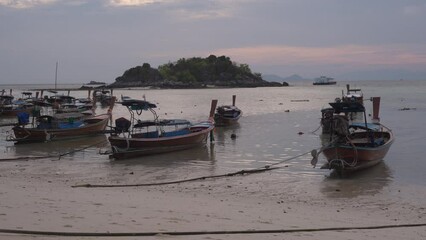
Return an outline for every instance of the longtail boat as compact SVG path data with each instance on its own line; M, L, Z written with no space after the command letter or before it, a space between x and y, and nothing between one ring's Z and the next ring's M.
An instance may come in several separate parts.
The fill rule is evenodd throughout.
M15 136L9 136L6 140L15 142L15 143L38 142L52 141L65 139L76 138L91 135L100 134L104 134L106 126L111 118L111 113L113 105L111 105L107 113L88 117L84 117L83 114L76 115L62 114L56 114L52 116L48 115L39 116L34 123L30 124L28 114L24 113L18 114L18 124L12 128Z
M131 116L131 120L120 118L116 120L116 133L111 135L108 139L111 145L112 151L111 157L115 159L124 159L154 154L170 152L197 147L205 145L208 137L212 132L215 127L213 117L217 102L217 100L212 101L210 113L208 120L193 124L186 120L176 119L172 119L160 120L154 109L157 106L145 100L139 100L127 99L120 103L129 110ZM136 119L135 114L141 115L143 111L150 111L153 115L153 120L144 120Z
M27 112L25 113L31 114L34 109L34 105L23 100L14 100L14 97L11 95L0 95L0 117L4 116L5 117L16 117L18 113L23 112Z
M368 123L364 105L357 101L349 102L344 102L340 101L331 103L330 104L334 111L330 127L331 131L329 142L318 152L312 151L313 158L312 163L314 166L317 162L318 153L322 152L328 161L322 168L335 169L341 172L350 172L370 167L379 163L383 160L394 141L394 135L390 129L379 123L378 110L379 112L380 98L376 96L373 100L373 123ZM364 122L350 123L347 117L348 113L363 113L364 118Z
M235 105L236 99L236 95L233 95L232 105L223 105L218 107L214 116L214 118L216 126L227 126L232 125L237 123L243 112L237 107Z

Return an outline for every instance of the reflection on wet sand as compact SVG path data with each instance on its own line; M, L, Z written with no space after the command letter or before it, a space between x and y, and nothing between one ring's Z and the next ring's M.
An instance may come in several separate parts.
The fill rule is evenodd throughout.
M108 144L107 137L103 135L89 136L83 138L79 138L57 141L53 142L35 143L22 144L18 144L6 147L8 152L14 157L18 157L36 155L56 155L76 151L80 149L88 147L93 146L93 148L106 146Z
M351 198L366 195L373 195L377 194L381 192L385 186L389 185L393 178L392 173L386 163L382 162L376 166L362 171L352 173L348 175L343 176L335 171L331 171L329 176L321 182L321 192L328 197L333 198Z
M113 165L142 166L167 167L172 167L175 165L184 164L188 164L188 162L205 162L211 164L214 160L214 154L207 145L204 146L178 151L167 153L158 154L145 156L123 160L113 160L111 161Z
M209 175L215 172L216 166L213 145L207 144L206 146L168 153L154 155L150 155L126 160L111 160L107 175L107 182L122 183L138 183L155 182L187 178L201 175L199 174Z
M235 124L230 126L216 127L214 131L215 131L215 142L220 145L223 146L227 144L230 144L235 145L235 142L232 136L234 135L237 139L241 131L241 127L239 123L237 123Z

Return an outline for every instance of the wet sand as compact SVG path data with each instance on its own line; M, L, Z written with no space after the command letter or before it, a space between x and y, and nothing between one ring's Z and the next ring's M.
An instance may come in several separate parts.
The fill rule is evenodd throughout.
M363 88L386 99L381 115L386 124L394 129L397 139L382 164L348 178L336 178L326 170L310 167L310 155L283 164L283 169L249 175L206 180L163 186L119 188L71 188L77 184L114 184L162 182L224 173L256 168L269 164L273 164L318 147L321 143L320 136L308 133L318 127L320 108L341 91L340 87L323 88L319 91L312 87L269 89L263 92L252 89L194 91L190 90L162 91L149 91L150 99L161 99L161 111L171 117L178 118L190 116L196 119L204 119L211 99L217 97L227 103L231 95L238 91L238 105L246 114L240 121L240 127L216 130L214 150L210 147L120 162L110 161L107 156L100 155L95 147L59 158L1 162L0 175L0 228L42 231L111 233L128 232L218 231L300 229L351 227L361 227L426 223L426 190L423 159L426 136L423 120L426 113L424 109L424 83L418 91L419 99L411 97L413 88L397 88L398 94L394 94L393 88L386 90L382 86ZM160 235L143 239L383 239L426 239L426 227L405 227L386 229L285 233L221 235L175 236ZM0 148L1 158L35 155L59 154L107 140L105 136L58 143L53 142L28 145L14 145L3 140L11 129L3 126L0 130ZM87 237L32 236L0 233L0 239L96 239ZM300 96L310 96L310 103L291 103L290 99L300 99ZM419 110L403 112L397 110L404 106L413 106ZM118 106L114 111L115 116L128 116ZM138 91L122 93L136 98L142 94ZM107 239L142 239L142 237L109 237ZM231 133L237 135L236 141L230 138Z
M223 231L326 228L335 227L356 227L422 223L426 223L425 197L416 203L399 202L399 196L403 194L421 194L426 192L424 187L399 189L386 187L379 192L356 197L352 196L354 189L326 183L318 184L323 187L318 190L318 186L306 186L300 187L298 183L277 177L274 171L248 175L162 186L118 188L71 188L72 185L84 183L116 183L95 175L74 173L55 172L56 160L48 159L35 161L15 162L3 162L0 174L0 224L2 229L16 229L46 231L85 232L150 232L189 231ZM148 239L332 239L424 239L426 235L426 227L388 229L289 233L220 235L180 236L166 236L144 237ZM5 234L0 234L0 239L61 239L60 237L32 236ZM120 182L133 182L133 173L127 172L120 178ZM135 236L116 239L140 239ZM93 239L89 237L76 237L73 239Z

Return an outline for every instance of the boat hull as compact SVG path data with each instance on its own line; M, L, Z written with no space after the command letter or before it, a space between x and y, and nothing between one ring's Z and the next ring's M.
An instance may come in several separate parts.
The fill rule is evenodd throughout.
M217 126L227 126L237 124L239 119L240 119L241 115L241 114L236 117L231 118L229 117L220 116L216 116L214 120L215 120L216 127Z
M19 113L25 112L29 114L31 114L33 112L33 108L27 108L25 109L21 109L5 110L0 110L0 117L16 117L18 114Z
M40 142L51 141L81 137L89 135L99 134L103 133L107 125L110 118L110 114L103 114L86 119L87 124L81 127L76 128L62 129L46 129L30 128L26 128L19 126L15 126L13 129L15 137L13 140L17 143L32 142Z
M389 133L389 138L386 143L380 146L375 146L369 147L365 146L361 147L353 145L341 144L342 145L337 144L327 147L323 149L323 153L326 158L328 162L323 168L335 169L343 171L355 171L367 168L375 165L379 163L383 160L391 146L394 140L394 139L391 133Z
M333 81L333 82L319 83L313 83L313 85L336 85L337 82Z
M148 155L170 152L187 149L204 145L206 143L208 135L211 133L214 128L213 125L199 131L179 136L170 137L148 138L129 138L117 136L110 136L108 139L111 145L112 149L112 157L116 159L124 159Z

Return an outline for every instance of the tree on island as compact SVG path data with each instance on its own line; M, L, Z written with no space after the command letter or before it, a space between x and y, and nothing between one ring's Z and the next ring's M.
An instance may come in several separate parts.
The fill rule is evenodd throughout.
M195 57L191 58L182 58L175 62L171 62L159 66L158 69L152 68L148 63L126 70L121 77L116 78L116 82L110 85L112 87L121 87L148 86L166 88L196 88L210 86L208 85L223 87L249 87L272 86L283 86L279 83L273 83L263 80L260 73L253 73L247 64L240 64L231 61L229 57L223 56L217 57L213 54L206 58Z

